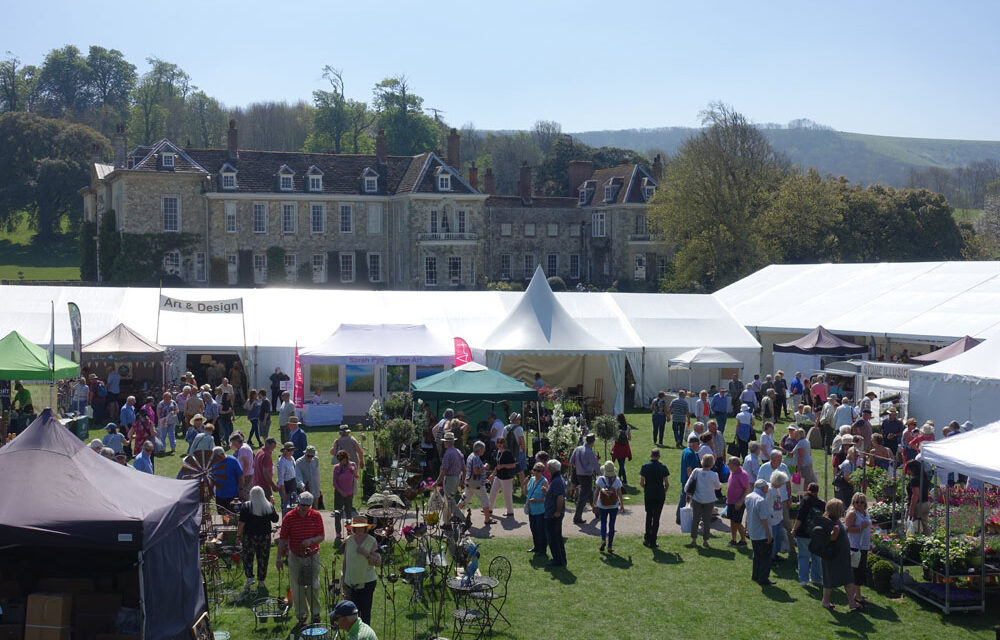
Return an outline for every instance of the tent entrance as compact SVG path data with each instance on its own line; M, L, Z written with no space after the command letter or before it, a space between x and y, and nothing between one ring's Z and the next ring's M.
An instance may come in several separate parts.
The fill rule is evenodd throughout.
M188 352L186 358L186 371L191 371L199 385L209 383L213 388L219 386L223 377L229 378L234 387L239 387L236 392L238 396L242 392L245 400L247 388L247 378L241 358L236 352ZM238 385L233 381L230 372L237 363L242 374L242 385Z

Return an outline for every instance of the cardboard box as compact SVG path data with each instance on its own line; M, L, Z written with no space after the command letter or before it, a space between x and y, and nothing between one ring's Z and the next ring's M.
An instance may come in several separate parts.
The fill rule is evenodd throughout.
M19 624L4 624L0 626L0 640L23 640L24 634L23 626Z
M41 592L76 594L87 592L93 592L96 590L94 580L87 578L46 578L39 581L37 590Z
M66 594L34 593L29 595L26 619L26 626L43 627L69 627L72 619L72 609L73 595Z
M69 626L57 627L39 626L25 625L24 640L71 640L71 630Z

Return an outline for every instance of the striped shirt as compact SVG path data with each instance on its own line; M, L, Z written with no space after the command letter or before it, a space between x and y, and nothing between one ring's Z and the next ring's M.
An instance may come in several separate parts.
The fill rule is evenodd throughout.
M323 522L321 514L310 507L305 516L300 515L298 507L285 515L281 523L279 538L287 542L292 553L301 556L304 551L301 546L302 541L312 537L325 535ZM319 552L319 542L308 547L308 555Z
M448 476L457 476L462 473L464 466L463 456L459 450L455 447L451 445L445 453L442 459L441 466L442 471Z

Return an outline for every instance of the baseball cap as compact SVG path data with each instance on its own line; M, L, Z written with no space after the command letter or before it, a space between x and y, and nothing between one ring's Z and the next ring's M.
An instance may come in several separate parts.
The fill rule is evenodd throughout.
M330 616L334 618L357 615L358 613L358 609L355 603L349 600L342 600L336 604Z

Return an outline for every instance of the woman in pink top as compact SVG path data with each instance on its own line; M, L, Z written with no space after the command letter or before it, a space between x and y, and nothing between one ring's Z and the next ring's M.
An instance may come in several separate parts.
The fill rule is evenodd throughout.
M347 451L342 449L336 453L337 463L333 469L334 504L335 516L336 542L342 540L342 518L351 519L353 512L353 497L355 486L355 480L357 472L356 465L351 461Z
M149 415L144 411L141 410L137 412L137 420L130 430L127 438L133 441L133 455L138 455L142 450L142 446L147 440L151 440L156 434L155 428L150 420Z
M728 480L726 500L729 518L731 522L731 539L730 546L747 546L747 531L742 522L745 510L745 497L750 492L752 480L749 475L743 468L738 457L729 457L728 464L730 475ZM741 534L740 539L737 543L737 533Z

